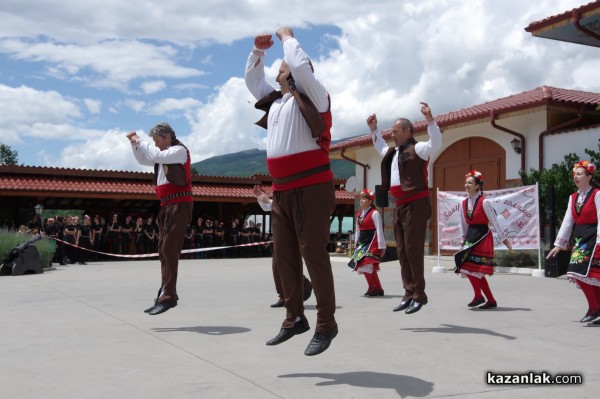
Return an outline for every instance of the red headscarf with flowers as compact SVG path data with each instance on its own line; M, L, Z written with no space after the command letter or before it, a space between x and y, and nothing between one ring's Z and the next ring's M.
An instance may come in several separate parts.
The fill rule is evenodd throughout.
M466 178L473 177L479 181L479 182L483 182L483 176L480 171L472 170L466 174L465 177Z
M360 195L363 196L372 201L375 199L375 195L374 192L373 192L368 189L363 189L362 191L361 189Z
M595 165L586 160L583 160L576 163L573 168L573 174L575 173L576 169L581 168L585 169L589 174L593 176L595 171Z

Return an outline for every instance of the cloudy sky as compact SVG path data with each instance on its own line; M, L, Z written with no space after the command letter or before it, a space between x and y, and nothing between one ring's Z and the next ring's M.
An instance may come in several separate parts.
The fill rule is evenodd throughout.
M245 62L257 33L274 33L278 26L288 25L313 60L317 74L331 93L335 139L366 133L366 116L376 111L383 128L400 116L419 119L419 101L428 101L436 114L452 111L544 85L600 92L600 49L533 37L523 29L530 23L586 4L587 0L540 0L533 2L518 0L373 0L289 0L281 3L269 0L173 0L165 1L77 0L4 0L0 1L0 123L0 141L18 152L19 162L26 165L119 170L146 170L135 163L125 134L132 129L144 134L156 123L167 120L192 152L193 162L226 153L264 147L265 132L252 124L261 116L243 82ZM266 56L267 78L273 80L283 54L278 40Z

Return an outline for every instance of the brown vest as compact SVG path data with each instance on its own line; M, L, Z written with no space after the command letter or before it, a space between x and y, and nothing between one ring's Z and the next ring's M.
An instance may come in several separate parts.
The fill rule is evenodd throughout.
M412 195L417 192L428 190L427 171L427 161L422 159L416 154L415 149L416 140L413 138L407 143L400 147L398 158L398 168L400 175L400 184L402 191L410 191ZM391 166L395 151L395 147L390 147L381 162L382 189L386 192L389 191L391 183Z
M176 164L163 164L163 168L168 182L177 186L186 186L188 183L188 179L186 175L185 169L183 164L178 163ZM154 169L154 176L153 180L155 185L157 184L158 172L159 164L155 162ZM180 145L187 149L179 140L175 140L171 146Z

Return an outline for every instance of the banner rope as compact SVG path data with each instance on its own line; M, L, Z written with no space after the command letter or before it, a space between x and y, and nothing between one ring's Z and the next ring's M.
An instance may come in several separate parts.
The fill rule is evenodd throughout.
M45 238L59 242L81 250L103 255L122 258L143 258L158 257L159 253L141 254L131 255L110 253L98 251L76 245L54 237L45 237ZM247 247L272 243L274 241L263 241L254 243L242 244L230 246L208 247L204 248L186 249L181 251L181 254L186 254L200 252L204 252L222 249L243 247Z

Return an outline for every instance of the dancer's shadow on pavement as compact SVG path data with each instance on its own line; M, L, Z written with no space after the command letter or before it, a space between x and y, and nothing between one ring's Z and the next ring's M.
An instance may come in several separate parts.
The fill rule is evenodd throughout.
M344 385L366 388L391 389L395 390L400 397L425 397L430 395L433 390L434 383L417 378L404 375L364 371L356 371L358 372L336 373L303 373L280 375L279 378L317 378L325 380L316 383L317 386Z
M222 326L196 326L194 327L189 327L167 328L153 328L152 330L159 333L164 332L177 332L181 331L192 332L209 335L224 335L244 333L251 331L249 328L242 327Z
M495 331L487 329L461 326L448 324L440 324L444 327L435 328L431 327L417 328L403 328L403 330L407 330L415 332L431 332L435 333L456 334L481 334L494 336L502 338L509 340L515 340L516 337L504 334L499 333Z
M500 312L519 311L532 311L532 309L530 308L507 307L501 307L490 309L480 309L476 307L475 307L468 309L471 311L479 312L477 311L486 312Z

